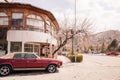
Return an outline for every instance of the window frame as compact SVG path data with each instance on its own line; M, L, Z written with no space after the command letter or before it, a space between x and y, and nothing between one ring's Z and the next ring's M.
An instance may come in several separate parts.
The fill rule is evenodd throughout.
M9 19L8 15L4 12L0 12L1 13L5 14L3 16L1 15L0 14L0 19L3 20L1 18L6 19L8 19L6 21L4 20L0 22L3 24L0 24L1 25L9 25ZM5 24L3 23L5 22ZM6 24L6 22L7 22L7 23Z
M10 45L11 43L10 47L11 45L10 50L12 52L21 52L22 50L22 42L11 42Z
M25 44L24 45L24 52L33 52L33 49L34 45L32 44L27 43Z
M11 15L11 25L14 26L22 26L23 24L23 19L24 21L23 17L24 19L24 13L22 12L12 12ZM15 19L14 17L13 19L13 15L14 13L17 14L22 14L22 17L20 18ZM19 20L17 19L22 20L20 22L16 21L18 22L15 21L15 22L12 20Z

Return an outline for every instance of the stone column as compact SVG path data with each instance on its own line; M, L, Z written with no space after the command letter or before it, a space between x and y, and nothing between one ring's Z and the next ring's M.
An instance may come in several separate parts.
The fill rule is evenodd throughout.
M22 42L22 52L24 52L24 43L26 42Z
M8 46L7 47L8 53L10 53L11 42L9 40L8 42Z

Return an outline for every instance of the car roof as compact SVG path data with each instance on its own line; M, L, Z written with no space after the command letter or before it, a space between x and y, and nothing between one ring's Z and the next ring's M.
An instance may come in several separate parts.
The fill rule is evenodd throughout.
M12 54L22 53L25 54L34 54L34 52L13 52Z
M1 57L0 58L6 58L4 59L13 58L14 54L20 54L18 53L27 54L36 54L33 52L12 52L14 53L9 53Z
M7 54L1 57L0 58L6 58L4 59L13 58L14 54L10 53L8 54Z

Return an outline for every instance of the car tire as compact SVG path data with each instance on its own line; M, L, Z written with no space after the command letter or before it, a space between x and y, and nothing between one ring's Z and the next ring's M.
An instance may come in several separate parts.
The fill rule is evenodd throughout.
M0 67L0 75L2 76L6 76L10 74L12 70L10 66L8 65L3 65L1 66Z
M51 64L47 67L47 71L50 73L55 73L57 70L57 66L53 64Z

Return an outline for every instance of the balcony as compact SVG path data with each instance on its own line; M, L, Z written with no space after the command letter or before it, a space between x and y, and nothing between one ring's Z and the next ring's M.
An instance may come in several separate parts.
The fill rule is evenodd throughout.
M22 30L8 30L7 35L7 41L14 42L25 42L23 43L32 42L44 43L48 43L56 45L57 44L57 40L52 36L48 33L34 31Z

